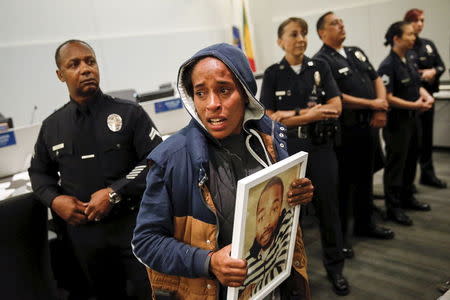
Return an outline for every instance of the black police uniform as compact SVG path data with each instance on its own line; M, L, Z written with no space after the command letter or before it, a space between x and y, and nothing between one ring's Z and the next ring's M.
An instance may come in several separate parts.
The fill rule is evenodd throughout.
M378 140L378 130L370 127L372 113L371 109L352 109L344 107L340 118L341 130L341 143L336 148L339 165L339 198L342 227L345 243L348 243L349 233L348 223L352 216L354 217L354 232L364 234L371 230L375 226L372 220L373 210L373 198L372 191L374 163ZM368 99L376 99L376 93L373 81L379 76L363 51L357 47L344 47L347 59L334 49L324 44L314 57L325 60L329 64L334 78L341 92L353 96Z
M403 206L408 206L413 199L412 194L413 183L416 171L416 166L418 151L417 138L416 111L392 107L388 114L388 120L387 125L383 131L383 135L386 145L386 163L384 171L384 187L387 209L392 211ZM419 90L421 86L420 77L415 68L412 61L405 57L404 62L395 52L391 51L389 55L384 59L380 65L378 72L386 87L387 93L391 93L395 96L407 101L415 102L420 96Z
M316 122L317 126L313 124L288 129L288 151L290 155L302 150L309 153L306 176L312 180L315 188L313 203L319 217L323 254L323 260L326 270L331 273L342 273L344 262L342 251L342 233L340 227L337 198L337 163L335 153L333 149L333 136L336 130L335 126L336 122L329 124L322 122ZM303 62L300 73L296 74L287 61L283 59L278 63L271 66L265 71L261 91L261 101L267 110L291 110L308 108L316 104L326 104L328 99L341 95L330 73L328 66L324 62L311 59L305 56Z
M140 106L129 101L114 98L104 94L99 90L93 98L85 105L80 105L72 100L47 118L43 123L39 134L29 172L34 192L44 204L50 207L54 198L60 195L68 195L73 196L84 202L89 202L91 194L103 188L110 187L122 197L122 201L113 207L109 214L100 221L74 226L61 222L65 226L64 230L73 246L76 255L93 286L97 299L125 299L125 285L127 279L132 281L141 300L151 296L144 266L137 261L131 251L131 241L138 206L145 188L145 180L147 169L146 157L154 147L161 142L161 137L149 117Z
M434 44L431 40L420 38L418 37L415 42L413 49L407 54L414 63L417 69L426 69L435 68L436 74L434 81L430 83L426 81L422 81L422 86L432 95L434 93L439 91L439 79L445 70L445 66ZM419 115L418 119L420 154L419 153L420 159L419 160L421 168L421 182L427 182L436 181L436 177L432 160L433 133L434 111L434 106L429 110Z

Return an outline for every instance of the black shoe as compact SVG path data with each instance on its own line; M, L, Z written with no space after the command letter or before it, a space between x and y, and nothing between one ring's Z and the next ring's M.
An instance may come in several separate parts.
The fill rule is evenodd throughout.
M447 183L441 180L435 176L433 175L434 176L422 177L420 179L420 184L438 188L442 189L447 188Z
M332 284L333 286L333 290L337 295L342 296L349 294L350 290L349 284L345 277L342 274L338 273L327 273L328 275L327 276L329 280Z
M347 248L343 248L342 251L345 259L352 259L354 256L354 252L352 248L350 247L345 247Z
M387 209L387 215L389 219L393 221L402 225L409 226L413 225L413 222L410 218L410 217L406 215L402 209L398 208Z
M374 226L370 226L367 230L357 231L355 231L355 235L359 236L363 236L373 238L389 240L387 239L393 239L395 235L393 231L391 229L375 225L372 225Z
M385 221L387 220L387 215L385 210L375 205L372 205L373 214L381 219Z
M403 208L408 209L420 211L430 211L431 209L430 205L426 203L420 202L416 199L414 197L408 202L410 203L402 205Z

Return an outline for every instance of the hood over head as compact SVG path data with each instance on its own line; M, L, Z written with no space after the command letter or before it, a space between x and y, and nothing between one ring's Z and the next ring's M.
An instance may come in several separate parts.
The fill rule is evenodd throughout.
M229 44L222 43L207 47L199 51L186 61L182 65L179 70L178 75L177 85L180 96L183 101L185 107L190 114L200 126L206 129L196 112L193 98L187 93L187 90L183 83L183 76L185 76L187 67L195 64L203 58L210 57L217 58L225 64L238 80L243 90L247 96L248 100L245 110L243 125L243 129L247 131L246 124L249 120L260 120L264 115L264 107L255 97L257 89L256 82L248 62L247 58L243 52L238 48Z

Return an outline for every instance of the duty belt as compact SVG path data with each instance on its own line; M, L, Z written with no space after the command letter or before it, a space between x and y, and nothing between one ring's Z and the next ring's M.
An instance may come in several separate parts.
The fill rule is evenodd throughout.
M339 130L339 126L336 119L325 120L319 121L309 124L292 128L288 130L288 138L310 139L313 144L323 144L331 140L333 140L336 134Z
M354 110L343 110L343 111L340 118L342 124L347 127L359 125L369 125L371 117L371 112L369 111L364 110L360 111Z

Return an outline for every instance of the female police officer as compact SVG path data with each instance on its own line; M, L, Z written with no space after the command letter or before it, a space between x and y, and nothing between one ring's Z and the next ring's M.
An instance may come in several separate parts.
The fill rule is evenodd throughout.
M339 116L341 111L340 93L328 67L325 62L310 59L304 55L307 44L308 25L302 18L289 18L279 25L278 32L278 44L285 52L285 57L278 63L271 66L265 71L263 81L261 93L261 100L266 108L266 112L271 118L284 124L288 127L288 151L291 155L301 150L309 152L309 160L307 172L309 178L313 181L315 188L315 195L313 203L320 221L320 227L323 251L323 261L334 290L337 294L344 295L349 293L349 284L342 275L344 260L342 250L342 235L338 211L337 194L337 162L333 146L333 142L337 129L336 120Z
M430 40L418 37L424 26L424 12L419 9L411 9L404 15L404 20L412 24L416 38L412 51L409 52L410 59L414 62L421 76L421 80L424 88L431 94L439 91L439 82L440 76L445 72L445 66L434 43ZM446 188L446 183L438 178L435 173L432 158L433 133L434 105L431 109L421 114L418 119L420 150L420 161L421 170L420 183L439 188Z
M378 72L387 89L387 99L392 109L388 115L388 123L384 129L383 134L386 144L386 162L384 174L384 185L388 217L398 223L405 225L412 225L412 221L404 212L402 208L421 210L429 210L428 204L418 202L412 195L413 180L416 172L417 152L417 143L416 120L417 113L429 110L432 106L434 99L421 85L420 77L413 64L406 55L408 50L412 48L416 39L412 25L404 21L399 21L390 26L385 36L385 45L391 45L392 49L389 55L384 59L379 68Z

